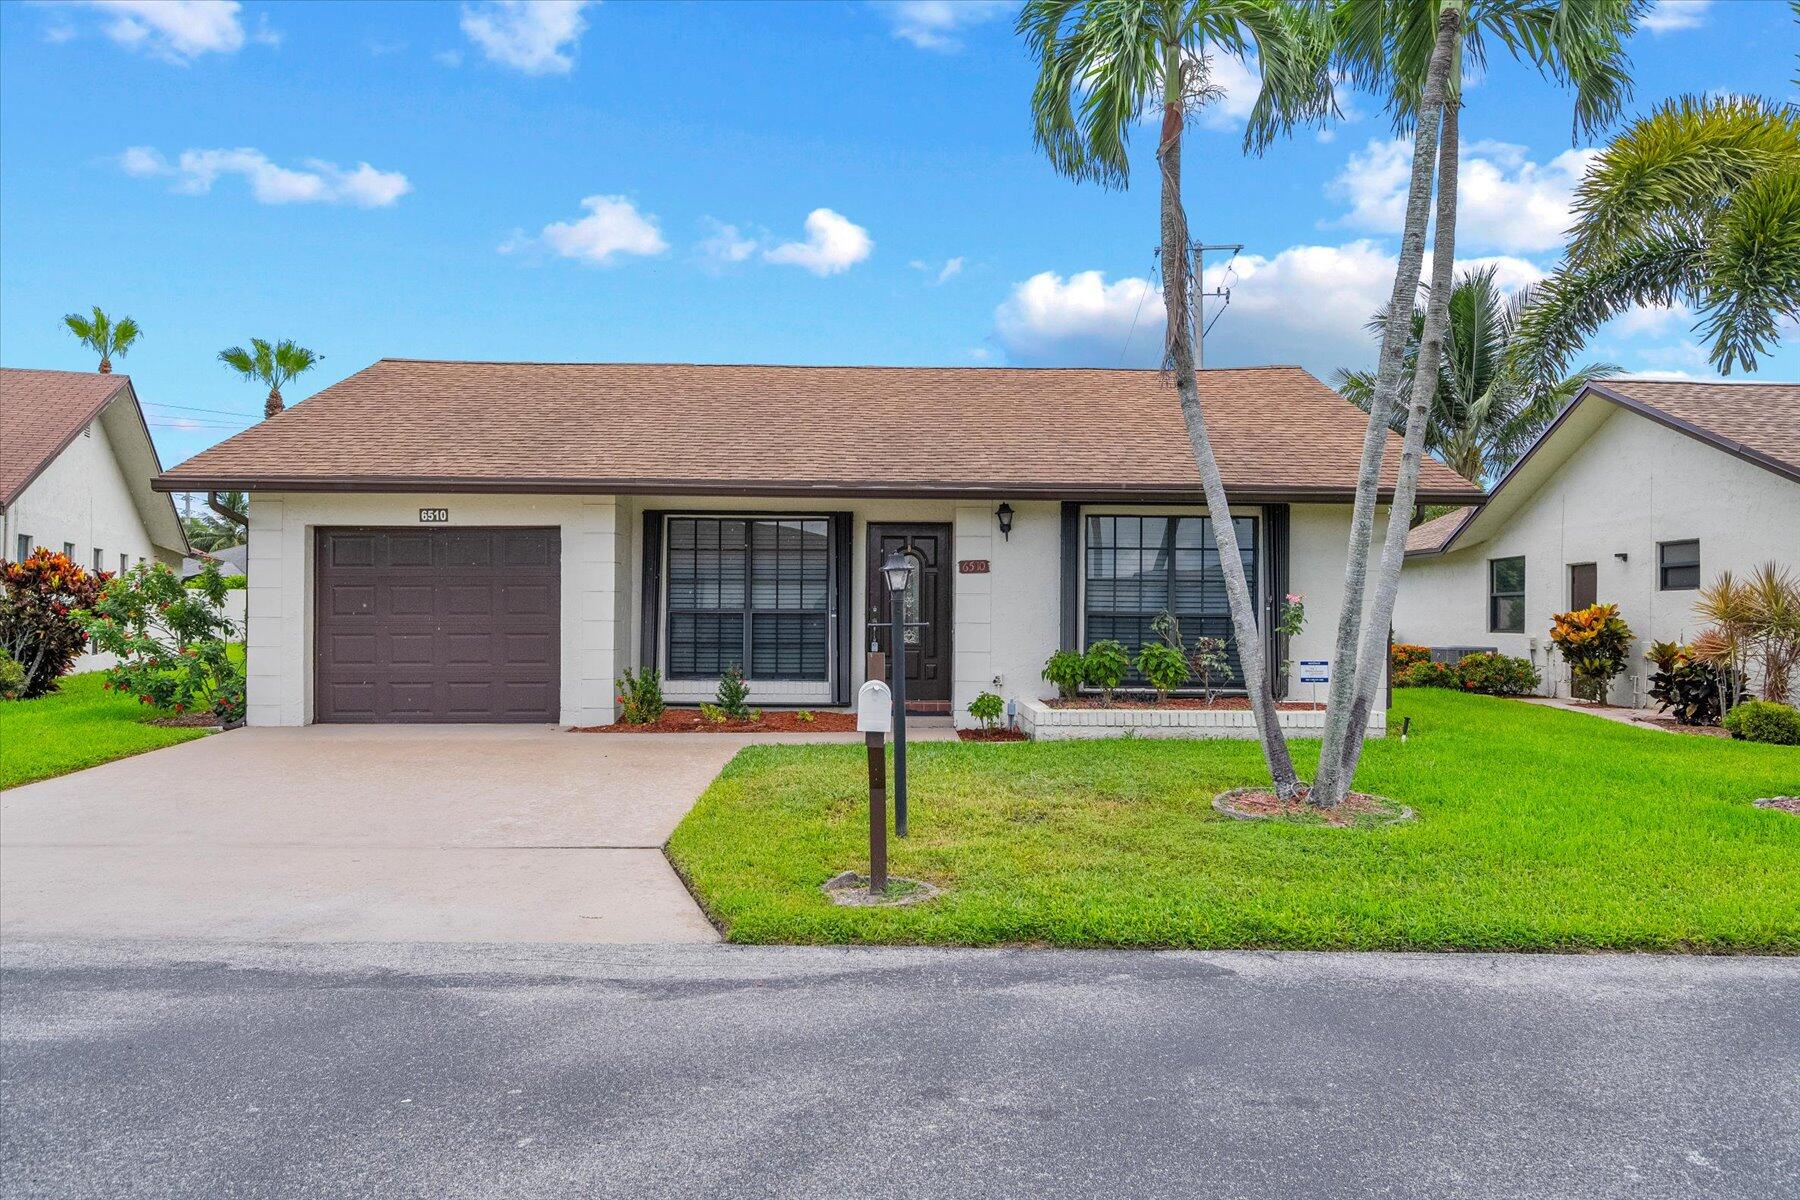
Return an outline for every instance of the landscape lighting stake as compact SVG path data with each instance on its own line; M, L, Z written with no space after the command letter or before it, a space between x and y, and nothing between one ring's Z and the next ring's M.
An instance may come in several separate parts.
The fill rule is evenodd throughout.
M907 816L905 704L906 660L904 638L905 621L904 596L914 568L910 556L897 549L888 554L881 565L890 591L891 625L890 665L894 732L894 790L895 832L898 837L907 837Z

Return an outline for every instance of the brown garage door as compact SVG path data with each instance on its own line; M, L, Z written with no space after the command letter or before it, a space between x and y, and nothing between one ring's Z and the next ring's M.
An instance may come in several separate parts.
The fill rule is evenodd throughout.
M555 722L559 715L559 533L557 529L514 528L380 529L318 529L315 543L316 615L316 720L328 722Z

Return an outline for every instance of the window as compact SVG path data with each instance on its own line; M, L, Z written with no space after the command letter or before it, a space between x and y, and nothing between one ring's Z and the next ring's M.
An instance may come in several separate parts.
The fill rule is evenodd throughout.
M1241 678L1223 572L1209 516L1145 515L1090 515L1086 520L1084 591L1084 646L1103 639L1118 639L1133 658L1144 643L1158 638L1151 624L1165 610L1176 616L1187 641L1203 636L1224 638L1236 677ZM1234 527L1255 607L1258 592L1255 518L1234 517Z
M129 554L122 552L118 555L119 561L119 574L123 574L129 569Z
M1489 560L1489 632L1523 633L1524 628L1525 559L1520 557Z
M751 680L826 680L829 676L831 641L829 606L832 573L829 522L821 518L721 518L673 517L667 523L668 671L669 678L713 678L737 664Z
M104 571L104 552L101 548L95 547L93 554L93 567L94 571L99 572Z
M1700 556L1698 539L1660 543L1658 547L1658 590L1694 590L1700 586Z
M16 550L15 561L23 562L30 557L33 547L33 540L30 534L17 534L16 539Z
M63 555L73 561L75 557L76 547L74 543L66 542L63 545Z

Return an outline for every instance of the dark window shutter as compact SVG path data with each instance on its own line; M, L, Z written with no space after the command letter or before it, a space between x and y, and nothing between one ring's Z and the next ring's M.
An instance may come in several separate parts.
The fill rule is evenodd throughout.
M835 586L832 601L832 611L836 652L833 682L833 700L835 705L848 705L851 701L851 691L854 674L852 629L855 612L852 585L854 513L849 512L830 513L834 580Z
M1082 566L1081 505L1076 502L1064 502L1061 507L1061 564L1060 635L1061 649L1079 651L1081 647L1080 610L1080 585Z
M641 644L640 649L640 670L658 669L661 637L663 540L666 514L663 510L645 510L642 515L642 583L640 617Z
M1264 506L1268 570L1268 597L1265 609L1264 625L1269 653L1268 672L1273 695L1280 699L1288 694L1289 678L1281 666L1288 653L1288 639L1277 632L1283 602L1290 589L1290 507L1284 503Z

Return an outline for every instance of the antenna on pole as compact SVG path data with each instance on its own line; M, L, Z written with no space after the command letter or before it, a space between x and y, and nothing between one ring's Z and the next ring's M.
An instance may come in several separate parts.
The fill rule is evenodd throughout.
M1194 243L1192 247L1195 263L1193 277L1197 286L1193 302L1196 329L1195 346L1196 369L1204 368L1204 339L1212 324L1205 320L1204 301L1208 296L1220 298L1224 301L1214 319L1214 323L1229 305L1230 295L1229 277L1219 288L1209 292L1204 290L1204 254L1210 251L1231 251L1231 258L1226 265L1229 276L1230 263L1244 248L1244 243L1216 244Z

